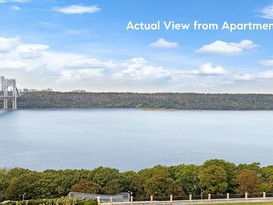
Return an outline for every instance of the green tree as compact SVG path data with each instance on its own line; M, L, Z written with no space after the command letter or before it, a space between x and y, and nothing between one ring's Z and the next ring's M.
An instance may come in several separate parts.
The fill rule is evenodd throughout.
M115 194L119 193L121 189L120 184L120 174L118 170L116 169L105 167L98 167L92 171L91 178L93 179L91 179L94 184L94 186L96 193L109 194Z
M136 177L137 179L137 175L138 176L136 172L132 171L128 171L120 174L121 182L122 191L125 192L134 192L137 190L134 190L133 182Z
M84 178L86 177L85 173L81 170L61 170L57 171L53 170L45 170L47 171L37 173L38 177L38 178L34 183L34 187L32 190L33 194L38 198L57 198L61 196L65 196L69 193L72 186L73 185L78 182L80 178Z
M17 168L13 168L8 171L7 176L7 177L9 180L15 177L19 177L24 174L27 173L31 172L31 170L22 168L15 167Z
M170 194L177 195L182 195L182 188L178 186L175 182L170 176L166 169L158 169L150 178L145 181L144 187L145 195L148 196L155 196L166 197L172 195Z
M180 186L181 187L183 187L184 192L187 194L199 194L200 187L199 182L200 184L200 180L199 175L201 167L197 165L178 165L176 171L176 180Z
M95 191L95 189L91 181L87 179L80 179L78 182L71 187L71 191L74 192L89 193L94 193Z
M1 170L0 168L0 202L4 200L5 198L4 192L5 192L8 187L9 182L7 176L8 172L6 168L2 168Z
M251 170L245 169L241 171L236 181L237 181L238 185L237 192L238 193L242 194L246 192L251 194L259 192L259 184L260 186L259 179L257 174L258 173L253 170Z
M264 192L268 192L266 193L273 192L273 166L266 166L268 167L263 167L262 170L261 178L262 182L260 186L261 191Z
M227 180L227 176L226 172L223 168L216 165L212 165L205 167L201 170L200 175L200 184L201 188L205 190L205 193L214 194L221 194L226 193L226 192L228 185Z
M229 193L235 193L236 189L236 179L238 175L238 170L237 166L233 163L225 161L226 160L218 159L212 159L204 162L203 166L206 167L213 165L219 166L220 167L224 169L227 175L227 180L228 186L226 191Z
M142 195L147 196L160 196L165 197L171 195L169 194L177 195L181 195L183 192L182 187L177 183L175 181L171 176L171 175L166 167L159 165L158 165L154 167L153 168L140 170L138 173L139 177L135 178L137 181L138 193L142 193ZM134 183L136 184L136 180Z
M247 164L239 164L238 167L239 172L240 172L245 169L252 170L256 172L256 173L260 175L262 172L262 168L261 170L260 163L258 162L253 162L255 163Z
M140 174L136 174L138 175L134 178L132 182L133 190L129 190L132 191L134 196L138 197L142 197L145 196L144 185L146 180L144 176Z
M19 200L17 199L22 199L22 194L26 193L25 198L26 199L36 199L39 194L36 192L37 188L36 184L39 178L39 174L35 172L29 172L24 174L19 177L13 177L10 181L9 185L5 193L6 199L14 199Z

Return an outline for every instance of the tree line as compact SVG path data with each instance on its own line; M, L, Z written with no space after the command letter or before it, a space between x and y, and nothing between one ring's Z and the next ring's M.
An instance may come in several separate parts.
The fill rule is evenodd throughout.
M273 94L208 94L186 93L90 93L56 92L34 92L32 93L24 93L18 100L18 108L24 109L29 108L131 108L154 109L167 109L190 110L273 110Z
M273 166L261 167L259 163L245 164L236 164L220 159L207 160L203 165L187 165L183 164L176 166L164 166L158 165L152 168L143 169L137 172L133 171L120 172L116 168L103 167L99 167L92 170L46 170L42 172L32 171L28 169L18 168L7 169L5 168L0 169L0 201L7 200L16 200L21 199L21 194L26 193L25 199L43 199L58 198L66 195L71 191L76 192L106 194L116 194L122 192L131 192L135 198L147 197L151 196L164 197L171 195L178 196L193 195L200 195L200 191L204 194L243 194L247 191L249 194L262 192L273 193Z

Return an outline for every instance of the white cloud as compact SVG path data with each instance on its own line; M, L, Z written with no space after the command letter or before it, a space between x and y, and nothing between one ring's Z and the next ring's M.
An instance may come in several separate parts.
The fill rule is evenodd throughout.
M260 78L269 79L273 78L273 70L268 70L270 71L265 71L260 73L258 77Z
M69 69L71 70L67 70L61 71L61 75L60 82L69 81L85 80L92 79L97 79L103 77L105 69L115 67L115 64L111 61L104 61L106 62L93 58L86 58L82 56L81 58L79 55L80 59L72 61L68 59L66 63L62 66L65 69Z
M262 16L260 17L268 19L273 19L273 5L270 5L261 10L261 12Z
M142 80L146 81L161 80L167 80L171 78L171 73L162 67L157 67L150 65L149 64L144 58L134 58L127 62L122 65L126 68L119 72L113 75L115 79L130 80L142 81Z
M193 70L192 72L193 74L210 75L224 75L230 73L222 67L220 66L213 67L211 63L207 63L202 65L201 66L198 70Z
M28 71L30 70L29 65L26 64L26 63L19 61L3 60L5 61L1 61L0 67L1 71L2 69L5 70L3 69L12 70L23 70Z
M102 10L97 6L96 5L88 6L74 5L70 5L70 6L59 8L54 8L54 11L60 12L64 14L77 14L92 13L96 13Z
M76 88L97 91L135 91L148 92L169 91L178 92L183 91L188 92L192 91L199 92L216 92L227 91L229 86L234 88L234 92L239 90L239 86L243 90L251 91L255 92L258 84L264 90L269 88L273 81L273 70L270 70L258 73L235 73L227 71L224 65L220 66L207 63L194 62L195 71L191 64L178 69L174 67L171 69L150 62L142 57L134 58L127 60L113 61L100 58L95 58L90 55L64 52L58 52L50 50L48 45L40 44L27 44L23 42L18 38L0 38L3 42L0 46L5 53L0 55L0 74L7 76L13 76L15 72L21 87L37 88L40 89L44 86L51 87L58 90L72 90ZM268 66L272 66L273 62L270 60L260 62ZM246 48L250 45L246 42L240 45ZM45 83L40 83L42 78Z
M273 65L273 60L262 60L264 61L260 61L260 64L264 66L272 67Z
M21 8L17 6L11 6L11 9L17 11L21 10Z
M47 51L43 51L42 56L39 58L35 59L31 59L31 64L36 68L42 66L46 67L47 70L53 72L59 73L64 70L68 70L66 67L69 63L83 60L84 58L85 60L85 56L79 54L71 53L53 52L49 50L45 50Z
M206 45L205 45L201 48L197 50L196 51L196 52L201 53L214 54L231 56L232 55L238 55L243 53L244 51L252 49L258 46L255 44L250 40L242 40L241 42L237 43L230 42L230 43L218 40L210 44Z
M42 52L48 49L49 47L48 45L38 44L21 44L19 45L18 45L17 49L16 49L18 53L19 53L22 58L33 59L38 58L42 56Z
M233 78L236 80L241 81L247 81L255 79L255 75L251 74L236 74L234 76L233 74Z
M61 72L61 79L60 77L59 82L75 81L88 80L93 78L94 79L100 78L104 76L103 71L102 69L81 69L77 70L65 70Z
M86 79L97 77L95 78L99 77L103 77L104 76L103 71L103 69L79 69L78 71L81 76L83 79L88 78Z
M11 51L16 48L19 43L20 39L18 38L8 38L0 37L0 53L6 53Z
M58 25L51 22L43 21L39 21L38 23L42 26L50 28L58 28L59 26Z
M60 77L59 81L74 81L81 80L80 74L72 71L70 71L64 70L66 71L62 71L61 74L61 79Z
M174 42L170 42L164 39L165 38L161 38L157 40L157 41L150 44L151 47L167 48L173 48L178 47L178 43Z
M89 59L83 59L72 62L70 62L64 66L67 68L80 69L87 69L105 68L110 68L115 67L114 63L112 61L108 61L106 62L98 60L98 59L91 58Z

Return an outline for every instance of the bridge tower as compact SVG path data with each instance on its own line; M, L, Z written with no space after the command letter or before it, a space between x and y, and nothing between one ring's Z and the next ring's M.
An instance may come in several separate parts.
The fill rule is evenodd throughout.
M11 109L17 109L17 98L19 95L19 93L16 84L16 80L14 79L6 79L6 78L1 76L1 87L4 94L4 95L0 97L0 98L4 99L3 105L3 109L10 109L9 107L9 103L11 100L12 105ZM11 90L8 89L11 87Z

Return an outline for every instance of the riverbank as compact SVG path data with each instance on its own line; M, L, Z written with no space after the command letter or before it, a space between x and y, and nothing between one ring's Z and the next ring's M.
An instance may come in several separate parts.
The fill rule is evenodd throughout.
M24 93L18 100L18 109L22 109L67 108L137 108L147 110L273 110L273 94L216 94L182 93L89 93L57 92L34 92L32 93Z

